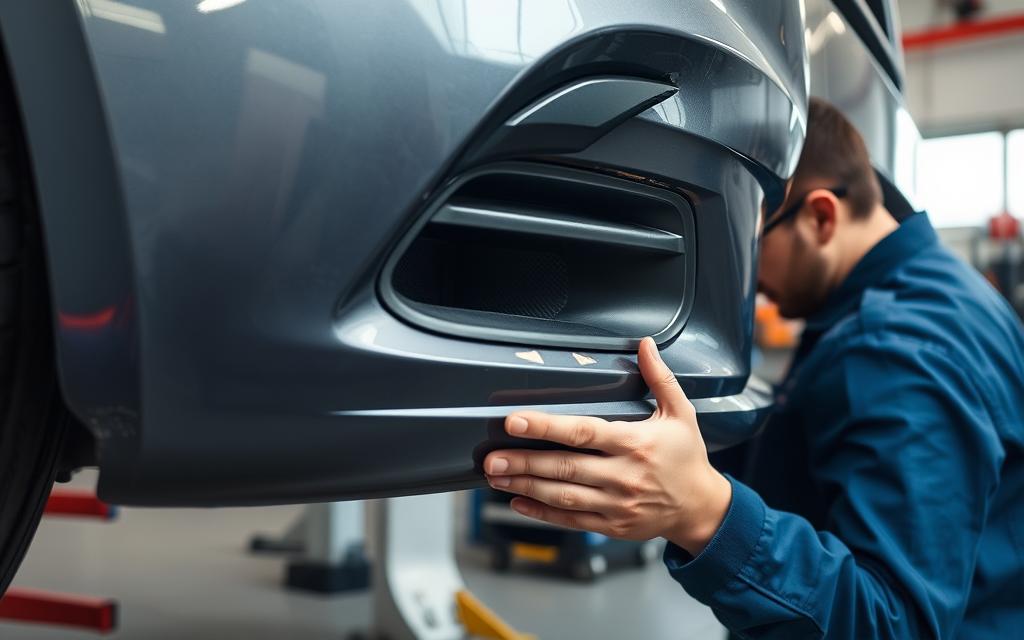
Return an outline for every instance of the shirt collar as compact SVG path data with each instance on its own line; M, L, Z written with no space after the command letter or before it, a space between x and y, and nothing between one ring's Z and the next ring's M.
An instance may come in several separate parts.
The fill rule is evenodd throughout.
M902 263L923 249L938 243L938 237L925 212L917 212L905 218L899 227L876 244L854 267L840 286L829 294L822 308L807 318L806 329L816 332L826 330L857 308L862 294L867 289L881 282Z

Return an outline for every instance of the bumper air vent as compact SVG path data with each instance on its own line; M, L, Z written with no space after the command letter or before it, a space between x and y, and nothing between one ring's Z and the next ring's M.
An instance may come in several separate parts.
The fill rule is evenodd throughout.
M524 344L612 350L632 350L643 336L652 335L661 343L675 336L686 320L694 279L694 235L692 210L686 200L675 193L585 171L525 163L494 166L471 173L454 182L429 209L425 217L400 246L383 271L381 295L394 313L414 324L433 331L468 338Z

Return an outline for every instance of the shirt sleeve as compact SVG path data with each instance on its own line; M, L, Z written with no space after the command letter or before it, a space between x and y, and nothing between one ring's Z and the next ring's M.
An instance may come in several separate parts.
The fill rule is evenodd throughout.
M670 543L664 558L671 575L693 596L708 605L733 633L747 638L953 638L966 607L979 541L1004 454L990 419L970 379L940 352L883 338L867 338L839 353L828 371L816 376L799 401L808 405L806 431L814 486L828 513L821 531L801 516L770 508L752 489L731 478L733 497L727 516L708 546L695 558ZM830 398L814 408L815 398Z

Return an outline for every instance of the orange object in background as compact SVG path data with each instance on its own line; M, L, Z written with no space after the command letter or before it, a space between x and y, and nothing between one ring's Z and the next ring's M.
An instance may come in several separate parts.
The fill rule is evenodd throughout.
M776 305L759 296L755 312L755 335L758 343L761 347L769 349L790 349L796 346L800 323L785 319L781 316Z

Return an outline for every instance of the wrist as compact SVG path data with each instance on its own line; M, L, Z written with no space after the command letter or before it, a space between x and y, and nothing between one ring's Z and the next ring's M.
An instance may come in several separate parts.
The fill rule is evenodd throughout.
M710 466L705 480L698 484L702 487L694 493L692 508L686 510L673 530L666 538L671 542L684 549L693 556L699 555L711 540L720 527L729 509L732 498L732 485L726 477Z

